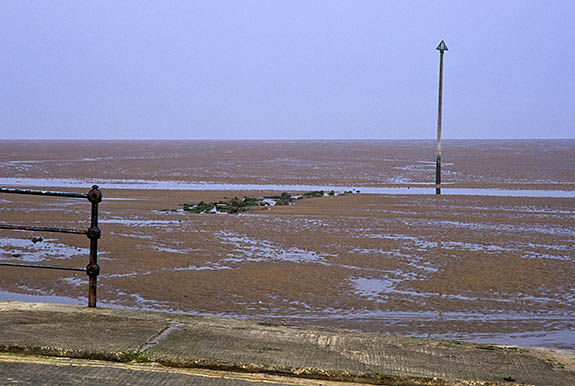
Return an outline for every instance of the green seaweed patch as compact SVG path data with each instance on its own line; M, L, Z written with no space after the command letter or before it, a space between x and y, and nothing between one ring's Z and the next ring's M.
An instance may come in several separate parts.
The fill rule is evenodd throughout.
M551 359L546 359L545 362L549 364L554 368L563 369L565 368L565 364L561 363L561 362L554 358L549 358Z
M212 202L207 203L203 201L195 204L180 204L185 212L201 214L208 214L221 213L236 214L247 210L253 207L282 206L291 205L296 200L329 196L343 195L344 193L338 194L334 191L326 192L321 190L319 191L312 191L303 193L300 195L295 196L287 192L283 192L279 195L269 195L262 198L245 196L241 198L236 197L232 198L226 198L220 201ZM347 193L353 193L351 190Z
M289 205L293 202L294 198L291 194L286 192L282 192L281 195L269 196L264 196L264 199L272 200L275 201L275 205L283 206L288 205Z
M246 210L250 207L261 206L266 206L270 204L259 198L257 198L244 196L243 198L236 197L215 202L211 202L207 203L202 201L196 204L181 204L184 211L195 213L228 213L233 214L242 212Z
M303 193L302 196L304 198L308 198L323 197L325 196L325 192L322 190L320 191L314 191Z

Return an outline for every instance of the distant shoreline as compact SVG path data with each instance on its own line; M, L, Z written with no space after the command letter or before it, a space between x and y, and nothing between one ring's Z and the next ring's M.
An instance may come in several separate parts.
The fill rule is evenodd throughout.
M299 143L304 142L308 143L319 142L323 143L327 142L340 143L399 143L403 142L418 143L435 143L436 139L0 139L0 142L52 142L56 143L77 142L119 142L126 143L130 142L134 143L161 142L165 143L176 142L259 142L263 143L276 142L286 143L290 142ZM442 139L442 143L453 143L462 142L479 143L483 142L498 143L510 142L517 143L548 142L575 142L575 138L547 138L541 139L529 138L527 139Z

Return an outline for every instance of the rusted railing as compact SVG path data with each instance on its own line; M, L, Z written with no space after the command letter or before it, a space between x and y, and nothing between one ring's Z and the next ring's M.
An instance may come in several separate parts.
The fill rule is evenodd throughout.
M5 188L0 188L0 193L5 193L49 196L62 197L81 198L88 199L91 204L91 226L86 230L81 230L51 227L25 226L20 225L0 224L0 229L19 230L32 231L65 233L86 235L90 240L90 259L88 265L84 268L76 268L72 267L32 264L8 263L0 262L0 266L9 266L33 268L50 269L86 272L89 278L89 284L88 307L96 307L97 299L97 277L99 274L100 268L97 262L97 246L98 240L101 236L101 232L98 226L98 205L102 200L102 194L97 185L93 185L91 190L86 194L82 193L29 190Z

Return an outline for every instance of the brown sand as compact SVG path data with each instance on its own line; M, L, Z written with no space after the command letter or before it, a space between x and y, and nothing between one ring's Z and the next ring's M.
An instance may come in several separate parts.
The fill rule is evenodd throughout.
M185 312L230 315L295 324L323 325L390 333L425 335L575 348L575 256L574 198L552 198L358 194L302 200L293 206L256 209L240 215L203 215L159 210L179 208L180 203L216 200L232 196L263 196L263 192L187 191L168 190L116 190L103 188L105 198L101 208L101 241L99 293L100 304ZM60 199L2 195L1 222L86 228L90 211L88 203ZM28 294L47 294L83 299L87 291L85 275L4 267L0 271L0 290ZM2 231L2 237L29 240L27 245L2 248L1 259L18 262L27 256L38 256L38 250L55 250L61 245L85 249L64 260L46 256L40 263L85 266L88 240L80 236ZM139 160L128 168L121 162L112 169L80 171L70 168L60 177L82 177L92 172L101 178L121 174L123 178L142 178L137 171L141 166L149 179L154 161ZM527 177L516 177L516 184L506 177L491 177L497 173L490 159L480 171L493 187L527 185L531 188L542 189ZM272 180L278 182L280 171L253 163L253 181ZM501 174L540 177L538 169L513 164ZM306 167L299 174L288 170L285 180L295 182L316 178ZM554 177L565 186L572 187L565 168L559 166ZM43 167L52 175L66 169L61 160ZM350 183L350 178L317 178L320 183ZM457 166L456 175L474 174L473 166ZM34 245L29 239L40 235L47 239ZM361 181L374 180L376 172L366 173ZM242 178L222 177L221 181L236 182ZM173 163L183 170L182 160ZM21 173L29 177L38 171ZM41 150L37 158L47 158ZM186 177L196 181L203 176ZM226 147L215 158L221 159Z

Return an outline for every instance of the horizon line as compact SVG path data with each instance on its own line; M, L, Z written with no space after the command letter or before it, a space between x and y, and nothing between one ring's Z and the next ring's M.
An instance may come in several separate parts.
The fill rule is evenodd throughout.
M436 141L436 138L0 138L0 141L353 141ZM535 141L558 140L575 140L575 137L550 137L548 138L443 138L442 141Z

